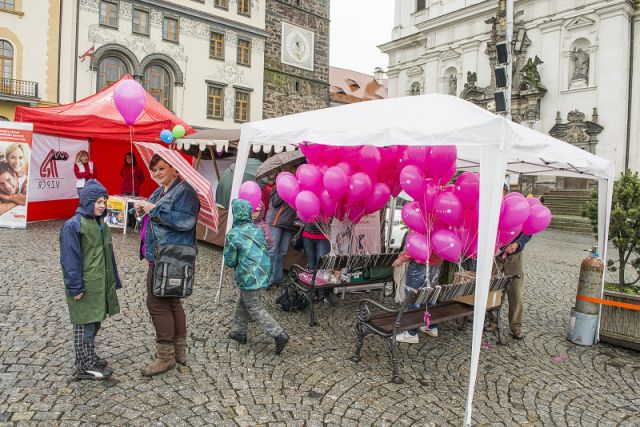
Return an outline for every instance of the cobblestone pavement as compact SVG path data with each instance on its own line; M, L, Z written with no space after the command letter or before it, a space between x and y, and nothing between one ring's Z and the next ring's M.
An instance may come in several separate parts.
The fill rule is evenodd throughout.
M145 264L136 257L137 236L114 234L114 243L125 288L119 294L123 313L104 322L97 341L99 355L108 359L116 374L110 382L71 381L73 358L71 334L58 259L58 232L61 222L32 223L27 231L0 229L0 424L78 425L102 423L124 425L369 425L461 425L467 386L471 328L461 331L443 324L439 339L422 336L418 345L400 344L401 374L406 381L404 385L391 384L387 353L381 339L367 339L360 364L348 362L354 343L354 315L359 295L350 295L334 309L319 305L320 326L310 330L305 313L285 313L274 310L275 291L265 296L272 312L293 338L281 358L273 354L274 341L250 325L250 345L241 346L227 338L236 296L229 274L226 278L220 306L213 303L221 256L220 251L208 245L201 245L195 294L186 301L191 346L188 365L151 379L142 378L139 371L153 356L153 331L144 301ZM548 232L533 239L527 249L525 340L483 349L473 417L478 425L640 425L640 359L637 353L605 345L588 348L575 347L564 339L577 283L579 264L592 239Z

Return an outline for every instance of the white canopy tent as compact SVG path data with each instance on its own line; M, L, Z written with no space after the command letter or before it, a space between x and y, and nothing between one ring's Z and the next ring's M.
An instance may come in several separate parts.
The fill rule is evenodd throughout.
M305 141L322 144L341 146L371 145L376 146L403 145L457 145L458 168L480 171L480 211L478 233L478 252L474 320L469 384L464 425L471 425L472 404L477 374L488 290L491 274L503 183L506 171L522 174L589 178L598 180L599 210L598 235L599 253L605 264L614 169L612 163L569 144L505 119L461 99L446 95L431 94L419 96L396 98L359 103L313 111L272 119L244 124L242 128L231 195L232 199L237 197L247 158L253 146L267 145L272 146L297 144ZM232 223L231 219L227 223L228 230Z

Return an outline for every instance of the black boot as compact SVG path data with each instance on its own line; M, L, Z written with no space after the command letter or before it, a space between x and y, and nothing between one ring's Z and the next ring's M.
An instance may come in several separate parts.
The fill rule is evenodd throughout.
M275 345L276 343L275 351L276 355L280 355L283 350L287 344L289 340L289 336L284 332L282 332L279 336L275 338Z
M228 335L228 337L236 341L241 344L246 344L247 342L247 336L248 335L235 332L230 332Z

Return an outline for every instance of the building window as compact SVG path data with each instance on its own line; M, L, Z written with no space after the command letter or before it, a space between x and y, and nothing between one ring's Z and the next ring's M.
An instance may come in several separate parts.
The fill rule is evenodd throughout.
M243 65L250 66L251 64L250 58L251 52L251 43L246 40L238 40L237 55L237 63Z
M138 34L149 35L149 12L143 10L133 9L132 25L133 25L132 31Z
M113 56L109 56L101 60L98 67L97 90L99 91L116 82L128 72L127 68L124 62L118 58Z
M103 25L117 28L118 24L118 0L101 0L100 7L100 12L99 21L101 25Z
M13 63L14 55L13 46L8 42L0 39L0 67L2 74L2 79L12 79L13 75Z
M223 107L224 103L224 87L210 84L208 85L207 102L207 117L214 119L224 119L224 111Z
M172 110L171 94L171 80L168 71L163 67L159 65L150 65L145 68L143 86L148 93L155 99L167 108L167 109Z
M214 2L214 6L217 7L225 9L228 9L229 1L227 0L215 0Z
M426 8L426 0L417 0L416 7L416 11L420 11Z
M244 91L236 90L235 101L235 122L246 122L249 120L250 94Z
M224 59L224 34L213 32L211 32L210 43L210 58Z
M295 91L296 93L300 93L301 91L301 84L299 80L296 80L295 83Z
M238 0L238 14L249 16L250 16L251 1L249 0Z
M13 11L15 8L14 0L0 0L0 9L9 10Z
M174 18L164 17L163 24L163 39L167 41L178 42L179 25L178 20Z

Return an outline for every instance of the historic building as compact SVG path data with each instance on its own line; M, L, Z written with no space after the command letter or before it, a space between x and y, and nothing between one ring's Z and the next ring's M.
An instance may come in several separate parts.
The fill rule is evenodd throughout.
M321 108L329 107L329 0L266 0L267 6L265 27L269 35L265 43L264 96L263 118L269 118Z
M330 76L330 102L331 106L335 106L352 103L379 99L383 99L387 97L387 79L383 78L383 70L378 67L374 70L374 75L370 75L351 70L335 67L330 67L329 78Z
M38 2L26 0L0 0L0 72L2 73L0 83L0 120L13 120L16 106L21 105L35 106L56 104L59 100L59 83L60 68L59 57L61 0L53 0Z
M514 60L512 86L512 111L514 120L613 161L618 173L628 167L637 171L640 167L640 48L639 1L623 0L516 0L515 5L515 20L512 53ZM396 0L392 40L379 48L389 55L389 96L402 96L437 92L459 96L490 110L495 110L494 94L495 86L496 42L504 40L504 30L498 9L498 1L466 0ZM559 188L586 188L584 180L567 179L556 182Z
M64 2L61 59L62 64L61 103L73 102L95 93L128 73L138 80L152 96L191 125L200 128L234 128L243 122L262 119L265 30L265 0L77 0Z

